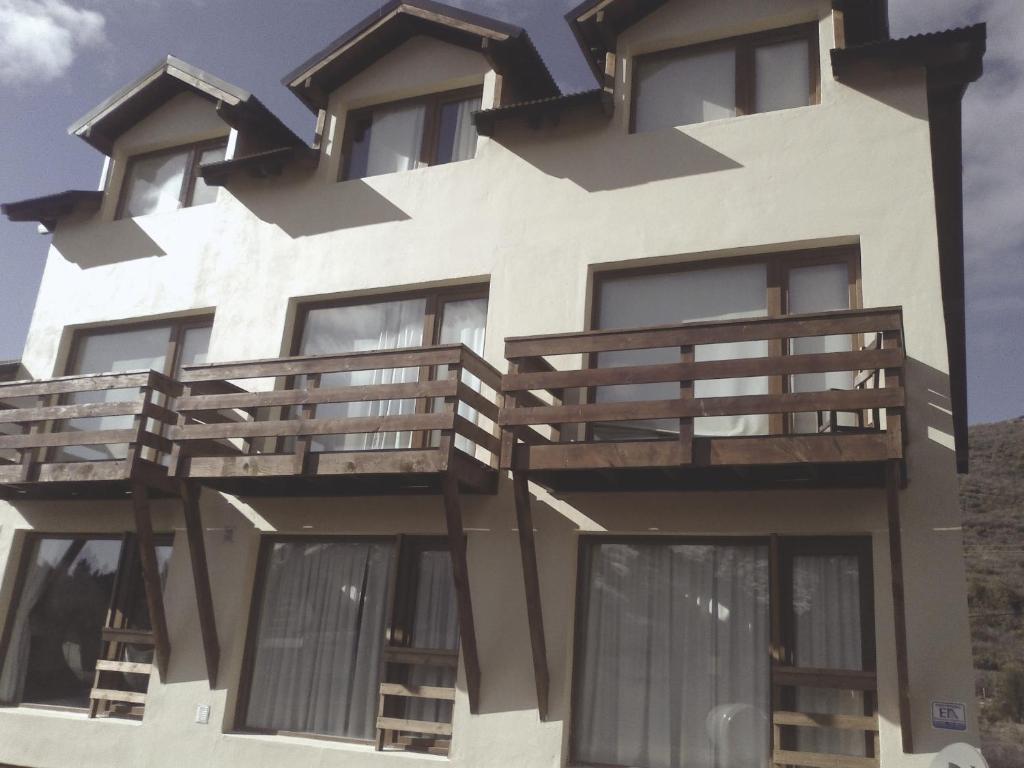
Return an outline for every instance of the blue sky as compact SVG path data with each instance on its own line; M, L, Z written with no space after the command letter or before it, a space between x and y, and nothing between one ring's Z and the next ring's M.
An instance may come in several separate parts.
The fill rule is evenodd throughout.
M103 157L66 131L67 125L170 53L253 92L304 138L311 138L314 117L280 84L281 77L378 6L383 0L135 0L0 0L0 201L11 201L73 188L95 189ZM1024 54L1018 49L1024 34L1022 0L890 0L894 35L905 35L987 20L990 26L985 79L972 86L965 101L965 165L970 421L979 422L1024 415L1024 153ZM0 359L19 358L29 323L49 239L36 233L34 225L0 221ZM579 0L450 0L453 4L526 26L563 89L590 87L593 82L561 15Z

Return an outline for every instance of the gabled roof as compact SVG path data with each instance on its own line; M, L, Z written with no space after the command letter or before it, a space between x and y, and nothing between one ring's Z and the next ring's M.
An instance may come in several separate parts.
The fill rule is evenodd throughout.
M390 0L285 77L283 83L313 112L326 107L328 94L415 35L426 35L481 53L487 57L496 71L513 80L519 93L528 98L540 98L558 95L560 90L525 30L520 27L431 0Z
M169 54L165 59L137 80L118 91L68 128L68 132L81 138L104 154L110 154L114 141L127 130L179 93L190 91L215 102L219 116L233 128L256 131L280 146L304 143L293 132L250 93L203 71Z
M602 80L605 54L616 49L617 38L619 34L665 4L669 0L585 0L567 13L565 17L598 80ZM887 0L832 0L833 7L844 12L846 44L851 45L889 37Z
M88 213L98 211L104 194L99 191L69 190L45 196L0 204L0 212L13 222L38 222L51 231L59 219L77 211Z

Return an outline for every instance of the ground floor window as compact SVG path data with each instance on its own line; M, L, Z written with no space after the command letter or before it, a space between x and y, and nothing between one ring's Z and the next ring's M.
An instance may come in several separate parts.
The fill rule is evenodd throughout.
M583 764L653 768L759 768L771 762L773 710L780 707L827 714L865 714L864 692L772 688L772 657L778 665L820 669L872 669L874 664L870 627L870 560L863 540L725 541L597 537L584 540L581 550L572 742L574 759ZM786 735L788 749L863 755L868 747L864 734L795 729L800 733Z
M276 538L267 539L262 550L250 633L241 721L246 729L264 732L312 734L361 741L374 741L386 646L455 650L458 645L458 622L450 558L444 541L430 537L365 538ZM401 714L418 719L450 719L450 702L408 704L410 711ZM454 670L412 670L409 684L454 686Z

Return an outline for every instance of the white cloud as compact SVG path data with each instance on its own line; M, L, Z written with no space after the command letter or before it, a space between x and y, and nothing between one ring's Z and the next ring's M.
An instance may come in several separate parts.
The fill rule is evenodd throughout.
M105 43L105 17L97 11L75 8L63 0L0 0L0 84L16 85L30 81L45 82L59 78L68 70L80 50Z

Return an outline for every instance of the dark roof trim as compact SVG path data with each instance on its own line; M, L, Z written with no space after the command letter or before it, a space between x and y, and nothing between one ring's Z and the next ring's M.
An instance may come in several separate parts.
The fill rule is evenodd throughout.
M256 131L274 143L286 145L303 142L295 134L255 97L248 92L199 69L173 56L169 55L150 71L103 102L69 127L68 132L81 138L98 150L109 155L115 140L127 130L170 99L184 91L191 91L216 103L218 114L232 129Z
M613 106L610 94L603 89L594 89L543 99L536 99L480 111L473 113L473 121L479 134L485 136L493 136L497 123L522 118L528 120L531 126L537 128L545 122L557 123L564 110L591 107L598 107L607 115L611 115Z
M968 85L982 76L987 32L984 23L969 27L880 42L831 51L833 68L837 80L848 80L866 63L876 62L888 67L924 67L927 79L929 120L941 287L948 357L951 403L957 471L965 475L969 468L965 295L964 286L964 247L961 101Z
M245 173L252 177L263 178L280 175L286 166L294 164L306 168L315 168L320 154L313 148L306 146L292 146L274 149L228 160L204 164L201 168L201 176L207 184L213 186L226 186L232 176L238 173Z
M520 27L431 0L390 0L286 76L282 81L312 112L325 108L329 93L413 36L428 35L481 53L487 57L496 71L515 80L519 90L529 96L543 97L557 95L560 90L526 32Z
M568 12L565 17L598 82L603 80L605 54L616 50L618 36L625 30L665 4L668 0L585 0ZM889 37L887 0L832 0L833 8L843 12L847 44L857 44Z
M38 222L48 229L53 230L58 220L75 212L93 213L99 209L103 198L103 191L70 190L50 195L7 203L0 204L0 212L13 222Z
M17 380L19 374L21 369L21 360L5 360L0 362L0 382L8 382Z

